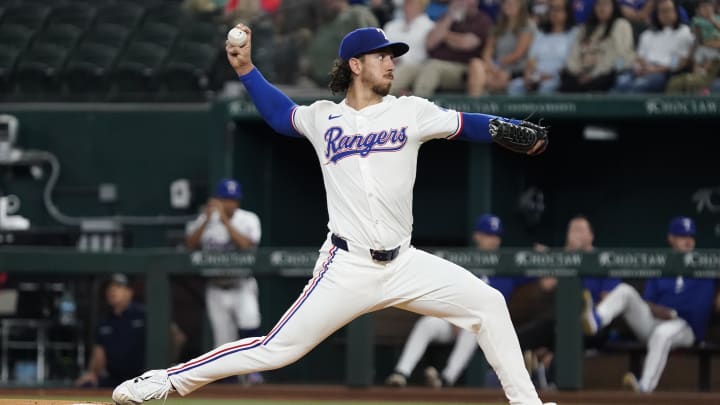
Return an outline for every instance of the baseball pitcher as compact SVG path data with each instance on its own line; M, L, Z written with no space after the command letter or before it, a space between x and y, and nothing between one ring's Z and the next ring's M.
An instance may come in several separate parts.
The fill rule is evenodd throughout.
M413 189L420 146L433 139L462 139L479 142L496 142L515 151L532 155L542 152L547 144L547 129L528 122L475 113L464 113L442 108L423 98L388 96L394 72L393 58L406 53L409 47L403 42L391 42L379 28L361 28L348 33L342 40L330 83L332 91L346 94L341 102L322 100L307 106L298 106L265 79L251 62L252 33L247 26L238 25L249 37L242 47L226 45L228 59L264 120L277 132L286 136L306 138L313 146L323 174L329 218L327 238L320 249L313 275L296 301L266 335L231 342L185 363L166 369L149 371L135 379L124 382L114 390L113 399L121 405L138 404L148 400L166 397L172 391L186 395L213 381L230 376L280 368L298 360L329 335L359 316L388 307L395 307L444 319L473 334L501 381L509 402L514 405L542 405L525 367L519 345L503 295L466 270L448 261L413 247L411 243ZM439 210L455 208L450 203Z

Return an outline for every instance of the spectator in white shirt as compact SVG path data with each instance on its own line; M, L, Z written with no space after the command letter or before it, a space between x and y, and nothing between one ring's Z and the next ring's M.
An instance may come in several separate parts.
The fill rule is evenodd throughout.
M674 0L659 0L656 7L656 13L652 16L653 26L641 34L637 51L637 58L631 71L622 74L618 77L614 91L619 92L663 92L669 77L674 73L684 70L688 65L694 41L694 37L689 27L680 23L678 8Z
M395 60L396 68L396 74L401 65L418 65L424 62L427 58L427 53L425 43L428 34L435 24L428 16L425 11L427 5L429 0L404 0L403 5L403 15L390 21L383 27L386 34L391 41L401 41L406 43L410 46L410 50L404 55L399 57Z

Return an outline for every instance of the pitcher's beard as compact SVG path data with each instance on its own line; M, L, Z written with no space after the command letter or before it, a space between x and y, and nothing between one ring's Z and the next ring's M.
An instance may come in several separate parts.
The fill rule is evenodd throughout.
M382 85L376 85L372 86L372 91L376 94L382 97L386 96L389 94L391 87L392 83L390 81L390 83Z

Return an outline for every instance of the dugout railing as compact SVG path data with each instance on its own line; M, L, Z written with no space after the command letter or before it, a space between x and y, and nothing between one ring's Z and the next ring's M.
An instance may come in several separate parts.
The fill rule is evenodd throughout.
M631 279L681 275L689 277L720 278L720 250L698 250L691 253L681 254L666 250L650 250L605 249L590 253L574 253L559 251L540 253L528 250L502 250L496 253L465 249L444 249L428 249L464 267L478 276L504 275L541 276L555 276L559 279L556 296L556 380L558 388L566 390L582 389L583 363L583 348L580 314L582 305L580 276L605 276ZM276 275L289 277L310 276L317 257L317 250L308 248L268 248L251 253L227 253L181 252L165 249L137 249L114 253L84 253L63 249L43 249L5 248L0 251L0 268L16 277L26 274L100 275L121 272L145 277L145 302L147 306L147 366L151 368L167 366L169 359L167 326L170 321L170 277L174 275L202 274L215 274L219 271L246 273L250 271L258 275ZM373 384L374 339L373 332L373 314L359 317L348 326L346 338L346 358L345 383L350 386L362 387Z

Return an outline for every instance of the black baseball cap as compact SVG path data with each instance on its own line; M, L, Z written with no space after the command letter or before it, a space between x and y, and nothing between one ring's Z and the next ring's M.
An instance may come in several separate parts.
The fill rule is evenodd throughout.
M128 277L124 274L120 273L115 273L110 276L108 280L108 286L114 284L125 286L129 286L129 281Z
M395 57L400 56L408 52L410 46L403 42L390 42L385 33L381 28L369 27L367 28L360 28L352 31L345 36L340 45L338 54L341 59L346 61L352 58L375 51L386 48L390 49Z

